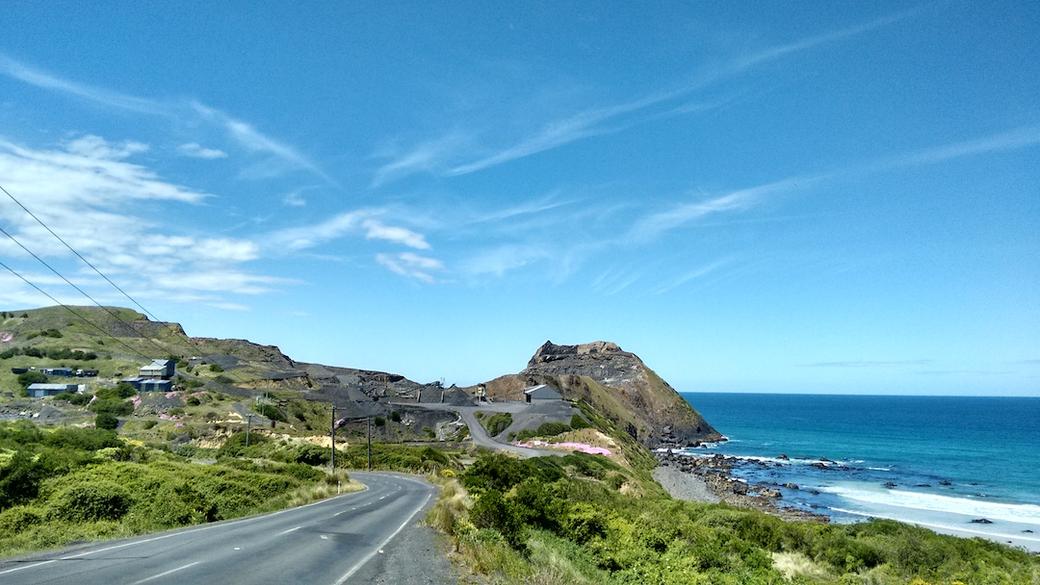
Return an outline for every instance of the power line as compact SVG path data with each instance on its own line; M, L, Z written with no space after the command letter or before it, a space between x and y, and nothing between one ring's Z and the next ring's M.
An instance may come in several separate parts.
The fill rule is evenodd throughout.
M91 321L67 305L63 303L26 278L6 264L0 261L0 266L7 270L27 284L89 325L115 341L126 348L131 352L147 360L151 359L102 328Z
M103 305L81 288L72 282L6 230L0 226L0 233L6 236L61 279L110 315L119 322L125 325L138 334L147 342L164 354L169 355L173 353L168 348L161 346L158 342L154 341L132 326L132 324L124 320L109 308Z
M155 321L161 323L167 323L157 317L96 267L96 266L76 250L36 215L16 198L1 184L0 189L9 198L67 248L77 257L125 297ZM183 337L187 340L188 344L201 355L203 353L200 348L191 337L182 332Z

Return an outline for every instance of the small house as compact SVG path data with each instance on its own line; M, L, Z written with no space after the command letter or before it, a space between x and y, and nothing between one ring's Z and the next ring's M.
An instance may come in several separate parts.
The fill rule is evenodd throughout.
M545 383L524 389L525 401L529 403L538 400L562 400L562 394L555 388Z
M30 397L37 398L41 398L49 396L53 396L67 392L77 393L80 389L79 385L75 384L39 383L30 384L27 389Z
M174 377L176 364L175 360L163 359L152 360L152 363L139 369L139 377L144 378L160 379L167 380Z

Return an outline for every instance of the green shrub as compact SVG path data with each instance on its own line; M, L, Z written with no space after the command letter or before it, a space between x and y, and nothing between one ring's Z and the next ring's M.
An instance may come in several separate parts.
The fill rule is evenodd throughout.
M95 418L95 427L99 429L115 430L119 424L118 418L108 412L100 412Z
M220 372L224 372L224 368L223 368L218 364L210 364L208 369L212 372L218 373Z
M312 466L322 465L326 465L330 462L331 453L330 449L326 449L312 444L307 444L296 447L293 459L296 463Z
M571 426L566 423L560 422L546 422L541 425L535 430L526 429L517 434L516 438L521 441L536 437L550 437L558 435L571 430Z
M27 389L29 385L37 383L48 383L48 377L39 371L30 371L17 375L17 382L21 385L23 389Z
M471 520L477 528L493 529L500 533L513 548L518 549L523 547L522 533L523 525L519 510L513 503L503 497L502 493L497 490L492 489L484 492L476 501L470 513Z
M263 416L269 419L281 422L287 422L287 419L285 415L280 409L273 405L264 403L260 405L256 408L256 411Z
M512 415L509 413L496 413L485 418L481 422L489 435L493 437L498 435L501 433L512 424Z
M69 427L62 427L44 436L43 440L44 444L55 447L59 447L72 450L93 451L111 447L119 447L124 444L115 433L109 430Z
M214 381L220 384L231 385L234 381L233 379L225 375L219 375L214 377Z
M392 411L389 416L389 418L392 422L399 423L402 421L400 413L396 411Z
M113 416L129 416L133 411L133 405L129 402L121 399L113 398L108 398L104 399L96 399L88 408L97 414L107 413Z
M41 462L25 451L17 450L13 456L0 470L0 511L17 504L30 501L37 496L40 484L44 477L45 470Z
M570 427L575 430L586 428L590 428L592 426L581 416L577 414L571 416Z
M56 493L50 499L54 517L69 521L84 522L103 520L118 520L128 511L133 502L128 490L121 485L111 481L99 481L95 482L75 482Z

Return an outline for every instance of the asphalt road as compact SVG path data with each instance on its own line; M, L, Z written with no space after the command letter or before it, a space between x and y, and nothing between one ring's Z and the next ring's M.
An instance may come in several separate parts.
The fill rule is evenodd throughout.
M435 488L419 480L393 474L355 472L351 475L368 486L367 490L261 516L211 524L125 540L108 542L0 563L0 581L3 585L62 583L81 585L154 585L187 583L335 585L370 582L384 548L392 546L395 538L418 520L421 512L433 499Z
M507 412L514 414L523 413L530 409L530 405L519 402L507 402L490 405L472 406L464 406L436 403L391 403L406 406L424 408L430 410L456 412L470 429L470 435L476 445L499 451L509 452L523 458L546 456L560 456L565 454L558 451L527 448L497 441L488 435L485 429L475 417L476 411L483 411L488 413Z

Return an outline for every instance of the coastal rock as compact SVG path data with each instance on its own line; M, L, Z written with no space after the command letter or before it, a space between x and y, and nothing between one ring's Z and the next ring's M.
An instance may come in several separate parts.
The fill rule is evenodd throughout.
M783 461L789 461L790 459L788 455L785 454L781 454L776 458Z
M948 487L953 485L953 483L949 480L944 479L939 482L940 487L941 486Z
M548 341L537 349L524 370L514 376L518 383L510 385L488 383L486 387L490 398L522 399L522 388L538 384L547 384L559 389L565 399L589 403L640 442L649 447L684 447L725 439L673 388L648 367L636 354L624 350L612 342L598 341L576 345L558 345ZM495 387L508 387L511 395L495 395Z
M778 490L770 488L762 488L758 490L759 494L765 497L773 499L777 499L782 498L782 493Z
M993 521L990 520L986 518L978 518L971 520L970 523L975 524L993 524Z
M883 484L884 487L889 489L893 489L895 488L899 486L895 482L889 481Z
M783 487L792 490L799 490L800 488L798 484L790 482L783 484Z

